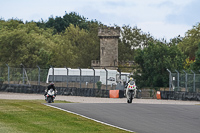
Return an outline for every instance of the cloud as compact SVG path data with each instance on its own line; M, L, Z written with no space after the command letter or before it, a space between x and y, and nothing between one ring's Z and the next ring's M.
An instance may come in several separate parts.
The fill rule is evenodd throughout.
M65 11L68 13L75 12L89 19L95 19L107 25L112 25L116 24L119 26L128 25L132 26L136 26L145 32L149 32L159 38L165 37L169 39L175 36L181 35L183 36L185 32L199 21L198 18L200 18L200 8L197 6L200 5L200 1L196 0L133 0L100 0L96 1L92 0L45 0L17 0L19 1L13 0L5 1L1 0L0 3L1 6L0 11L0 18L8 19L11 18L17 18L30 21L33 20L38 22L41 18L46 21L51 15L56 16L61 16L65 15Z
M157 39L161 39L164 38L168 40L168 41L173 38L179 36L179 35L183 37L183 35L184 37L187 30L192 28L192 26L190 26L183 24L171 24L160 21L161 22L145 22L138 24L138 28L141 28L142 26L142 31L147 32L148 32L154 37Z
M180 11L169 14L166 18L166 21L169 23L180 24L195 25L196 23L200 21L200 16L199 11L200 13L200 7L199 9L200 1L198 0L194 0L196 1L193 1L187 5L186 5L180 9L178 10ZM173 10L176 11L176 9Z

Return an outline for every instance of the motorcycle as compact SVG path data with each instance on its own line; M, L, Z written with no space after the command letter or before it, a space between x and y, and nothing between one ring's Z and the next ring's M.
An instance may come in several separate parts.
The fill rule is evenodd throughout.
M133 98L137 95L136 94L137 89L135 88L137 88L134 81L130 81L127 86L126 89L126 90L127 103L132 103Z
M46 94L45 99L47 103L51 103L55 101L54 100L56 96L55 91L53 89L49 89L51 90L48 90L47 95Z

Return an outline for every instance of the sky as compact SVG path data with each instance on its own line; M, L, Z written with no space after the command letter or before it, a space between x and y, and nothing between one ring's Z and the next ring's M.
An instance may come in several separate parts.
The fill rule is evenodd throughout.
M184 37L186 32L191 29L200 22L200 0L0 0L0 18L6 20L14 18L20 19L24 21L33 21L37 22L41 20L41 18L46 21L47 21L49 17L64 16L66 11L66 13L75 12L89 20L96 20L106 25L111 26L117 25L121 27L125 25L128 25L132 27L136 26L146 33L150 33L154 38L159 39L164 38L169 41L170 39L175 37L180 36Z

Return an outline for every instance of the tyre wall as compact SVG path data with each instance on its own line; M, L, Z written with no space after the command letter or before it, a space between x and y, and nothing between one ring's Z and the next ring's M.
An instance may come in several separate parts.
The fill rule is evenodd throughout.
M72 88L66 87L57 87L57 95L66 95L77 96L94 97L103 97L108 98L109 96L109 90L96 89L86 88L82 88L70 87ZM0 89L0 91L6 92L23 93L29 93L44 94L46 87L47 86L33 85L25 85L13 84L7 85L9 84L3 84Z

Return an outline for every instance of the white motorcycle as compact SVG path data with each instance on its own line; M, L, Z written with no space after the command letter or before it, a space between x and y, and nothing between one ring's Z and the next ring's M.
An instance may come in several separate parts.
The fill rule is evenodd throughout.
M45 99L47 103L51 103L55 101L54 100L56 96L56 94L54 90L53 89L49 89L51 90L48 90L47 95L46 94Z
M136 94L137 89L135 88L137 88L134 81L130 81L127 86L126 89L126 90L127 103L132 103L133 98L137 95Z

